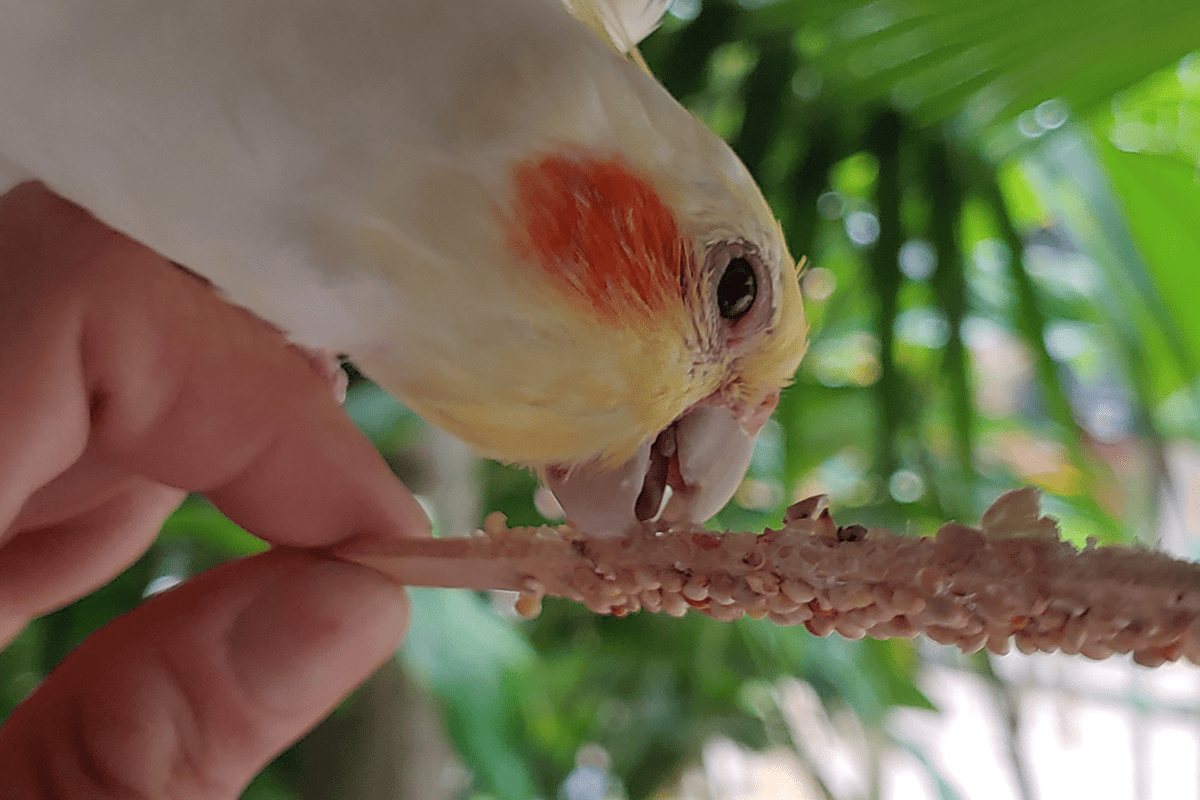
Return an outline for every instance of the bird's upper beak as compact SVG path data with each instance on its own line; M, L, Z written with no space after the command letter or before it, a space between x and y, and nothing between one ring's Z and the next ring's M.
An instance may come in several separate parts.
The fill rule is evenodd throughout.
M588 534L618 536L660 516L669 522L703 522L720 510L736 492L749 465L757 435L778 403L779 391L773 391L754 404L724 402L715 395L692 406L650 441L645 442L629 460L612 467L595 460L567 469L553 466L546 471L546 482L572 523Z

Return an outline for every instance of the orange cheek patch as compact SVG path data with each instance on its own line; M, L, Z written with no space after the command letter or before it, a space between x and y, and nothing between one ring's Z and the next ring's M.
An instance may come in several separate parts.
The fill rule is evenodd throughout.
M511 246L522 256L539 264L560 290L576 296L603 318L618 319L630 311L653 315L681 304L687 281L687 252L672 214L649 183L615 159L604 160L555 156L522 163L515 172L515 217L509 224Z

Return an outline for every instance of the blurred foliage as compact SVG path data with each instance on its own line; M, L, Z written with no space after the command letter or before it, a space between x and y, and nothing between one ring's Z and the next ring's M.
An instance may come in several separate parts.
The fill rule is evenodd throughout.
M936 0L677 0L672 14L642 50L666 87L730 141L759 179L786 230L793 252L809 259L803 285L813 332L809 353L755 454L748 482L714 525L749 529L773 522L793 498L824 490L842 517L924 534L951 516L972 520L991 499L1016 484L1041 485L1069 537L1111 539L1154 538L1160 492L1166 484L1164 445L1200 435L1196 392L1200 318L1190 307L1200 288L1193 262L1200 238L1200 59L1187 53L1200 39L1200 5L1166 0L1005 0L980 4ZM715 732L755 747L796 744L781 719L774 686L783 675L807 681L830 708L848 709L880 737L889 708L929 705L913 684L921 662L911 642L847 642L746 620L735 624L647 615L601 619L572 604L549 602L539 619L523 622L484 596L430 590L414 594L415 618L402 660L438 698L469 778L462 797L584 799L570 788L581 747L595 743L609 755L607 797L647 798L669 786ZM168 523L155 547L110 586L32 624L0 656L0 713L7 713L82 637L145 596L223 559L255 551L261 544L194 497ZM368 384L356 380L346 408L402 475L423 435L423 423ZM516 524L538 523L531 474L489 463L481 473L484 511L501 510ZM285 755L248 790L246 798L296 798L295 757ZM921 758L944 797L954 793L929 760Z

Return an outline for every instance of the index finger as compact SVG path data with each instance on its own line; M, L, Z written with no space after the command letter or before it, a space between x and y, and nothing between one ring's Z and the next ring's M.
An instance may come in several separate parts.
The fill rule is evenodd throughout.
M328 385L272 326L225 302L210 288L146 248L104 227L84 212L34 184L10 192L0 211L0 236L7 260L25 264L18 280L10 280L12 307L54 322L51 345L25 335L20 313L0 324L17 332L9 341L34 351L16 355L15 362L58 367L46 359L73 359L76 378L65 387L80 396L59 406L85 418L64 420L53 429L66 438L86 430L86 448L80 456L170 486L206 494L230 518L267 542L303 547L326 547L354 538L422 535L430 528L423 511L332 398ZM70 455L74 448L69 444L44 450Z

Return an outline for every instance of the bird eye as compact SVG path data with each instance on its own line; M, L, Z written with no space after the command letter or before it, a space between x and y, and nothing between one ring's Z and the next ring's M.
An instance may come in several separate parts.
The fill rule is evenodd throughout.
M719 281L716 292L718 309L721 317L734 321L745 315L753 305L757 292L757 280L753 266L745 257L735 257L729 261Z

